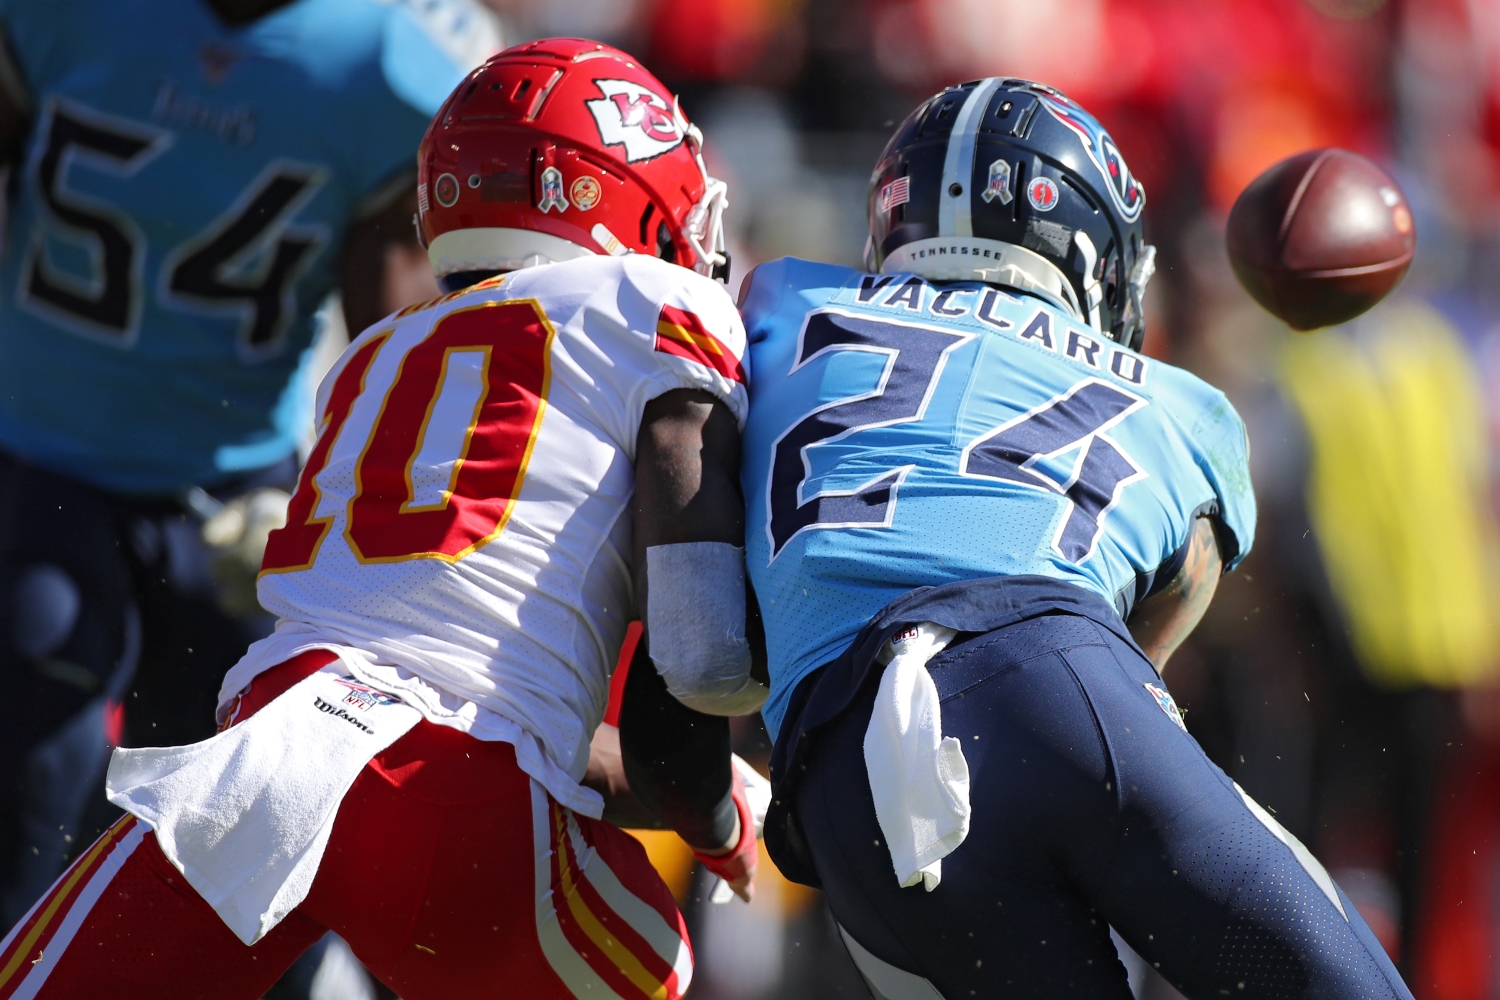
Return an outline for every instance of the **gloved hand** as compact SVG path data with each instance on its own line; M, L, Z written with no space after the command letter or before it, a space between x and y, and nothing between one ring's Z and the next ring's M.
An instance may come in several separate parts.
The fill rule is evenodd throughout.
M202 538L210 549L210 567L215 579L217 603L225 613L237 617L263 613L256 594L256 582L270 532L285 525L289 494L280 489L265 487L252 490L225 503L202 523Z
M757 839L764 822L766 808L769 804L769 784L736 754L733 758L732 795L739 816L739 837L735 846L724 853L709 853L693 848L693 854L710 872L723 880L733 892L748 903L754 896L754 880L758 857ZM754 802L764 799L757 813ZM746 772L753 778L747 787Z

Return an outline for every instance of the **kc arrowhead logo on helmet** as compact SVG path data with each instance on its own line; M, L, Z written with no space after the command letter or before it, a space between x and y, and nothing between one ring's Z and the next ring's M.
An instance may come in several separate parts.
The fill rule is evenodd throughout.
M594 83L604 97L585 102L596 120L602 141L607 146L624 145L626 153L626 161L632 163L653 158L674 149L683 141L684 131L671 108L663 98L640 84L619 79L595 79Z

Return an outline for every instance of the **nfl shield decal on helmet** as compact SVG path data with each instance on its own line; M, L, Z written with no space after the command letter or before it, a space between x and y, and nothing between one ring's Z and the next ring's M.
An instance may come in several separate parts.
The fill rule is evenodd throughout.
M1002 204L1008 204L1014 199L1010 189L1012 172L1010 163L1004 159L998 159L990 164L987 187L982 195L983 200L988 203L998 198Z
M543 170L541 178L542 196L537 208L544 213L548 212L553 207L557 208L560 214L566 210L569 205L563 192L563 178L560 170L554 166L548 166Z
M667 100L640 84L627 80L595 79L594 83L603 96L586 102L597 124L602 142L607 146L624 146L626 161L632 163L650 159L670 151L683 141L684 129Z
M1171 721L1185 732L1187 732L1183 715L1172 696L1166 690L1151 683L1144 683L1144 687L1152 696L1158 705Z
M1108 181L1109 192L1119 212L1129 222L1134 222L1141 214L1145 201L1144 191L1131 174L1114 142L1101 125L1078 105L1059 92L1038 87L1033 89L1043 107L1057 120L1077 135L1090 159Z
M1050 212L1058 203L1060 195L1056 183L1046 176L1039 176L1032 179L1027 186L1027 193L1029 202L1038 212Z

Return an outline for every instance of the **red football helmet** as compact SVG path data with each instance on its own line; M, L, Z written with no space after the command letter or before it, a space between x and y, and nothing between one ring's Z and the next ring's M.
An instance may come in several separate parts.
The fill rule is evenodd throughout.
M728 276L721 221L726 202L726 184L709 176L701 156L702 134L686 121L674 96L628 54L593 41L553 38L519 45L500 53L469 74L438 112L419 147L418 230L437 276L510 269L593 254L646 253L722 279Z

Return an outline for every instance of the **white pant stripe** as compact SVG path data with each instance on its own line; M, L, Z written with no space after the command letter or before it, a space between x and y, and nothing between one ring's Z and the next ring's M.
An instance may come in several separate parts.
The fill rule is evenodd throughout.
M568 830L574 846L574 853L581 859L588 857L588 864L580 864L581 871L611 910L645 939L659 956L672 965L678 977L677 990L684 993L690 984L693 968L690 949L675 926L667 923L660 913L625 887L604 861L585 844L573 816L568 814Z
M1247 794L1238 784L1234 782L1234 787L1241 797L1248 810L1279 840L1283 842L1329 900L1345 919L1349 919L1334 883L1323 866L1302 843Z
M552 888L552 873L553 833L549 798L546 791L533 779L530 783L532 803L535 869L536 923L540 947L549 964L574 996L591 1000L621 1000L618 994L595 972L575 949L564 934L555 910Z
M33 1000L59 961L84 921L115 876L142 841L149 828L138 820L128 833L124 835L90 877L69 906L65 917L52 938L44 947L43 957L31 970L12 996L10 1000Z

